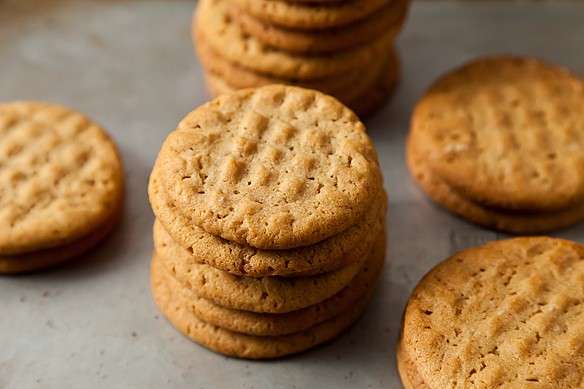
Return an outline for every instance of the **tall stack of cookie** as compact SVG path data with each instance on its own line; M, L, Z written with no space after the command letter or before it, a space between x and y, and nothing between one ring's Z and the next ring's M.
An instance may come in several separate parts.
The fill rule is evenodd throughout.
M386 200L376 153L363 125L353 113L333 98L312 90L280 85L273 85L224 95L191 112L168 137L161 149L150 179L149 196L157 220L154 229L155 250L151 274L154 299L174 326L196 342L223 354L254 359L273 358L303 351L334 338L353 323L364 310L384 262Z
M318 90L336 97L360 115L370 113L382 104L390 94L398 79L399 65L394 42L403 25L407 13L409 0L323 0L314 2L291 0L200 0L192 26L197 52L205 70L205 75L210 92L217 95L239 89L277 83L293 85Z

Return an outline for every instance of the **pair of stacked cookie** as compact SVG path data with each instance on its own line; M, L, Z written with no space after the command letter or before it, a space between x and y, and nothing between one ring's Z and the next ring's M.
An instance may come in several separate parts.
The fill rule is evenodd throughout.
M120 217L123 197L123 178L122 165L115 145L103 129L81 114L60 106L35 102L14 102L0 105L0 273L21 273L53 266L80 255L93 247L109 233Z
M201 0L198 6L193 24L193 35L199 57L205 69L205 75L209 89L214 96L239 89L270 84L287 84L318 90L336 97L360 115L367 114L382 104L391 92L398 79L399 63L393 42L401 29L407 13L409 0L341 0L312 2L292 0Z
M385 247L384 225L386 202L376 153L363 125L355 115L335 99L315 91L280 85L272 85L221 96L190 113L167 138L161 149L150 179L149 196L157 220L154 229L155 250L151 275L154 298L162 311L177 329L204 346L227 355L248 358L273 358L302 351L332 339L353 323L364 310L384 261Z
M514 233L537 233L565 227L584 219L584 80L564 69L535 59L516 57L493 57L478 60L453 71L436 82L417 105L413 115L408 145L408 164L414 177L429 196L444 207L480 225Z

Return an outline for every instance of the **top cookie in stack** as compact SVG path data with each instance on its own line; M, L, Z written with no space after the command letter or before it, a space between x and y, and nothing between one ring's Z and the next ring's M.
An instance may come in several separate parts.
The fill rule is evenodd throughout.
M408 9L408 0L323 0L319 1L241 0L201 0L195 14L193 30L197 51L205 69L207 83L212 94L217 95L239 89L277 83L294 85L319 90L338 98L359 114L369 113L382 104L391 91L398 77L398 61L393 42L401 29Z
M158 222L155 228L155 254L152 265L152 284L154 297L161 310L179 330L203 345L228 355L250 358L271 358L302 351L335 337L357 319L365 306L383 262L385 249L384 226L386 203L376 152L359 119L335 99L315 91L280 85L272 85L221 96L190 113L169 136L163 145L152 173L149 190L150 200Z

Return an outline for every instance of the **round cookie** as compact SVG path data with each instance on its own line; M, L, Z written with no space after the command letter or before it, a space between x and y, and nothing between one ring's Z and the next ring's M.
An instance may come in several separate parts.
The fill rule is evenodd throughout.
M302 56L273 48L266 45L253 36L245 34L237 23L232 20L228 13L228 2L224 0L201 0L195 14L194 27L195 42L205 41L209 47L229 61L254 71L282 78L303 79L305 80L336 76L342 77L344 73L363 68L390 50L393 43L394 32L387 32L368 44L351 50L316 56Z
M328 4L306 4L282 1L264 0L233 0L234 3L255 17L274 24L297 29L307 29L312 30L332 28L346 25L357 22L372 14L382 8L389 1L385 0L352 0Z
M388 31L392 31L395 39L403 25L407 13L409 0L394 0L373 15L352 25L339 28L316 31L307 31L283 28L254 17L238 7L229 7L229 14L246 34L252 35L265 44L283 50L305 54L310 53L324 53L340 51L366 44L374 40Z
M286 79L259 73L230 62L212 50L204 39L200 39L197 44L198 56L206 72L206 78L210 88L216 96L239 89L263 86L273 84L283 84L318 90L324 93L346 99L354 98L361 92L375 82L378 75L386 65L388 56L398 57L393 47L384 55L374 59L371 63L367 64L368 71L364 74L361 68L344 74L343 75L311 80Z
M190 252L190 256L183 259L188 263L204 263L230 273L250 277L279 276L308 276L332 271L348 265L369 253L376 237L382 232L387 208L387 198L384 193L379 194L359 223L334 236L314 245L287 250L262 250L228 241L208 233L193 224L190 218L179 213L160 188L154 172L150 181L149 195L154 212L158 218L155 224L155 231L162 227L158 223L162 224L174 241Z
M158 224L154 230L154 238L156 255L174 277L200 297L210 300L217 304L227 308L243 310L261 313L284 313L304 308L321 302L331 297L350 284L372 253L356 259L349 265L336 271L313 276L288 278L278 277L270 277L254 278L237 276L206 265L192 262L190 253L175 243L164 230Z
M491 207L527 212L552 211L569 208L584 201L584 81L562 68L533 59L517 57L493 57L479 59L449 73L435 83L417 105L412 118L411 139L428 159L427 163L434 174L466 198Z
M493 208L474 202L466 198L449 186L428 168L426 159L416 148L416 144L409 139L407 146L407 163L412 176L428 196L438 204L450 211L468 220L488 228L492 228L502 231L519 234L532 234L546 232L564 228L584 220L584 201L579 205L561 211L532 213L511 212Z
M198 318L192 311L189 305L183 303L173 288L169 288L163 283L153 283L152 288L153 297L160 310L177 330L194 341L216 352L235 357L251 359L269 359L299 353L332 340L353 324L361 315L365 309L370 296L364 297L346 311L334 318L321 323L304 331L282 336L253 336L230 331L210 324Z
M191 112L168 137L163 145L157 161L155 174L159 177L161 187L182 214L189 214L194 224L211 234L242 244L264 249L286 249L314 244L337 234L356 224L361 219L380 190L381 179L376 152L364 126L354 114L335 99L318 92L289 86L273 85L255 89L243 90L217 98Z
M161 262L155 258L152 262L151 278L153 285L163 283L177 294L182 303L189 306L193 314L205 322L230 331L258 336L280 336L306 330L318 324L336 317L364 298L374 287L383 266L385 253L385 245L383 240L379 240L373 255L364 265L360 272L348 286L330 298L318 304L284 314L262 314L225 308L198 296L190 290L186 289L166 270Z
M398 355L401 372L410 373L405 381L420 381L424 384L412 386L425 388L526 387L532 385L554 388L580 388L583 380L584 355L581 351L584 337L584 245L554 238L540 237L497 241L458 253L441 263L427 274L416 287L406 307Z
M96 233L115 217L123 195L123 176L121 162L114 144L102 128L84 116L65 107L39 102L17 102L0 104L0 226L0 256L15 258L21 255L77 243Z

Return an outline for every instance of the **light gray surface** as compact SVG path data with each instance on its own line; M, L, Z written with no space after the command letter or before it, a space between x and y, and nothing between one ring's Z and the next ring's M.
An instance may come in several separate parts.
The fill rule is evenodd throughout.
M275 362L250 362L225 358L197 346L179 335L157 312L149 295L148 275L151 250L151 216L146 197L146 180L162 140L182 116L205 99L200 69L192 53L189 30L193 2L176 0L108 1L0 1L0 100L37 99L65 103L91 115L106 126L120 145L126 166L128 194L124 221L113 237L85 261L46 273L31 276L0 278L0 389L45 388L399 388L393 356L402 308L414 284L431 266L458 249L498 237L495 233L478 229L432 206L411 183L405 170L403 144L411 108L428 83L444 70L480 54L503 52L525 53L546 57L584 73L584 6L567 3L536 5L418 3L414 6L408 26L400 41L405 76L393 102L367 123L380 153L390 200L389 257L393 264L385 270L381 286L366 316L349 333L334 343L302 355ZM584 242L584 225L555 234Z

